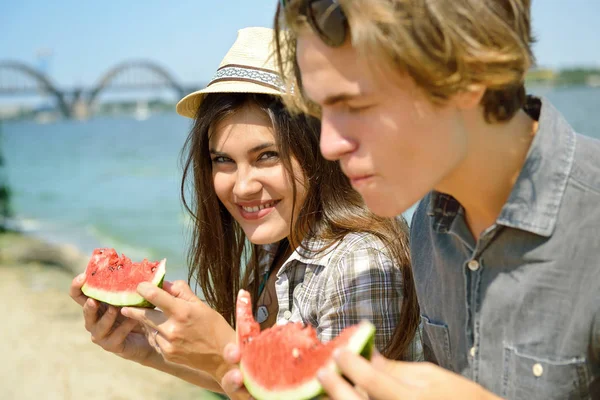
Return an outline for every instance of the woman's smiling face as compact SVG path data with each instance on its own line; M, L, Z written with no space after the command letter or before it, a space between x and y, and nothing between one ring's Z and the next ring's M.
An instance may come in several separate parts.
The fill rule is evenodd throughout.
M296 184L297 193L295 211L293 216L293 183L279 157L277 142L270 118L255 105L246 105L213 126L210 132L209 147L212 163L212 173L214 188L218 198L242 228L250 241L255 244L266 244L278 242L288 236L290 232L292 217L296 218L306 196L303 171L295 159L291 159L295 177L302 180Z

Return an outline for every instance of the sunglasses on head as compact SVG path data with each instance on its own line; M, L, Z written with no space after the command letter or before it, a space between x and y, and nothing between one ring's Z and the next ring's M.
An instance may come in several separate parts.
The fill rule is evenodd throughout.
M337 0L304 0L301 7L300 11L307 19L311 27L328 46L335 47L342 45L346 37L348 29L347 19L342 9ZM284 9L289 0L280 0L282 9Z

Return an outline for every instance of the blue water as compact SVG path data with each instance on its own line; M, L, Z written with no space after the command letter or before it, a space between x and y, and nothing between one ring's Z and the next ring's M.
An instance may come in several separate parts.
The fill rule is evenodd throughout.
M180 175L179 154L191 121L173 114L159 114L141 122L129 117L112 118L95 118L86 122L68 121L40 125L33 122L3 123L2 147L6 161L6 171L13 196L12 205L21 225L27 230L53 241L74 243L88 254L96 246L111 246L133 258L167 258L171 279L185 277L185 251L186 218L179 196Z
M179 189L181 173L179 162L179 153L192 122L173 113L152 115L147 120L139 121L131 117L95 118L84 122L64 121L48 124L38 124L34 122L2 122L2 148L6 162L6 171L13 194L13 207L19 222L25 230L53 241L74 243L88 254L97 246L111 246L133 258L168 259L167 279L186 278L185 254L188 220L180 201ZM600 138L600 88L565 88L561 89L535 88L533 92L547 97L564 113L577 131ZM414 207L405 214L410 219Z

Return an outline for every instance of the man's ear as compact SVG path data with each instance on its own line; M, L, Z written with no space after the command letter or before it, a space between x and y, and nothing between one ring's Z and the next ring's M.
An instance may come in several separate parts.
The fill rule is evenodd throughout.
M457 108L465 110L476 108L480 104L481 100L484 95L487 88L483 85L479 84L471 84L464 90L453 95L451 101Z

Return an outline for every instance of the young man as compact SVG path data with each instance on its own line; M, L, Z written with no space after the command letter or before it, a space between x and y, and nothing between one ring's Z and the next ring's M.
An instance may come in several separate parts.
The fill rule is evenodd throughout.
M303 96L298 104L306 111L319 112L322 119L321 151L328 159L337 160L371 209L383 216L396 216L421 199L411 225L413 267L421 310L428 363L401 363L377 357L370 363L343 352L336 358L341 371L374 399L461 398L577 399L600 398L600 142L576 134L548 100L524 96L523 78L531 63L530 0L291 0L280 5L276 21L290 30L280 37L280 65L296 72L287 75L296 93ZM339 376L325 371L320 377L331 399L362 398ZM233 371L225 379L228 389L239 383L239 371ZM234 346L228 359L236 359Z

